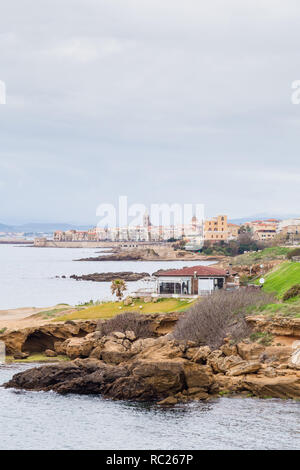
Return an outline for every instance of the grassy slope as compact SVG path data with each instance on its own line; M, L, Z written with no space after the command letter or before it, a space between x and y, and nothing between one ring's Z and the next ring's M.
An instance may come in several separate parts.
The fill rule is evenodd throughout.
M246 265L257 264L262 262L266 262L278 259L285 259L287 254L292 250L286 247L282 247L276 246L278 247L270 247L263 250L259 252L248 253L238 256L233 259L233 265Z
M300 298L292 300L283 303L269 304L259 308L250 313L258 314L262 314L270 316L274 316L278 315L283 316L289 316L297 318L300 318Z
M84 309L55 318L55 321L61 321L85 319L103 319L110 318L125 311L138 312L145 314L154 313L168 313L172 312L183 311L190 307L192 302L187 299L182 300L171 298L167 298L165 299L159 299L158 302L153 302L145 303L140 299L136 299L134 302L134 306L124 306L122 302L106 302L99 305L95 305Z
M264 291L276 294L279 299L283 296L286 291L296 284L300 284L300 263L286 262L279 266L279 268L266 275L265 278L266 281L263 287Z

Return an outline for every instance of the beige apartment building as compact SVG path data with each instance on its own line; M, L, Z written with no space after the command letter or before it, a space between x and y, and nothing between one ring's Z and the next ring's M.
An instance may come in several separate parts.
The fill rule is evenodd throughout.
M229 234L228 233L228 219L227 215L219 215L219 216L206 220L204 226L204 240L212 242L224 241L228 241Z

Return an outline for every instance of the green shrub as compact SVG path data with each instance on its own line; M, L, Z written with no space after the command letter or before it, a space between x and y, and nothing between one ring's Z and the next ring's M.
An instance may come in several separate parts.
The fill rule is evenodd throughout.
M284 295L282 299L284 300L282 301L286 301L290 299L295 298L299 296L300 296L300 284L295 284L297 285L292 286Z
M270 346L273 340L273 336L271 333L265 332L255 332L250 335L250 340L253 342L257 342L265 346Z
M300 248L296 248L292 250L287 254L287 259L291 260L292 258L296 256L300 256Z

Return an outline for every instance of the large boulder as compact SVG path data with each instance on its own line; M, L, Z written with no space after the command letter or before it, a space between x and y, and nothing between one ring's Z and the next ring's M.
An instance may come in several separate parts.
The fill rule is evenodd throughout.
M237 346L237 352L241 357L243 359L248 361L249 360L258 360L263 352L264 352L265 348L263 345L256 343L239 343Z
M99 348L100 357L103 361L110 364L119 364L131 358L133 354L131 351L126 348L126 346L121 343L115 341L109 340L101 347L101 353ZM95 351L93 355L95 357Z
M300 377L296 375L285 376L281 376L273 378L252 376L248 375L243 382L243 388L250 391L254 395L263 398L273 397L274 398L300 398Z
M243 361L233 366L232 366L227 373L230 376L237 376L241 375L254 373L260 370L261 366L261 363L257 361Z
M195 388L207 391L213 382L213 375L211 367L206 365L201 365L194 363L188 362L184 364L184 368L185 380L188 388Z
M95 340L93 334L89 334L82 338L72 338L66 341L66 354L70 359L89 357L89 356L93 349L95 344Z

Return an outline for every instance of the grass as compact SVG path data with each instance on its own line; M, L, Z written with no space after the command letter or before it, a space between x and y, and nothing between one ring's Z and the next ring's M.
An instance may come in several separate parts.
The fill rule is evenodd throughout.
M134 312L139 312L143 314L160 313L167 313L183 311L190 307L195 302L188 299L183 299L166 298L164 299L159 299L155 302L144 303L142 299L134 299L134 305L124 306L122 302L105 302L98 305L93 305L84 309L63 315L55 318L55 321L82 320L87 319L106 319L127 311Z
M44 318L48 318L55 317L57 314L62 312L66 310L66 308L56 308L51 310L39 312L39 313L35 315Z
M13 356L6 356L6 362L9 363L37 363L56 362L68 361L70 360L67 356L59 355L55 357L48 357L45 355L41 353L37 353L30 355L28 358L24 359L14 359Z
M280 300L288 289L289 290L292 286L300 283L300 263L290 262L286 262L282 264L277 269L271 272L265 276L265 283L263 287L263 291L270 293L275 293Z
M266 248L261 251L248 253L235 257L233 261L233 265L248 265L257 264L262 262L266 262L278 259L286 259L287 254L291 251L291 248L283 247L275 246L277 247L272 247Z
M300 318L300 298L296 299L293 299L283 303L269 304L263 306L258 308L251 312L251 314L261 314L266 315L271 317L276 315L292 317L296 318Z

